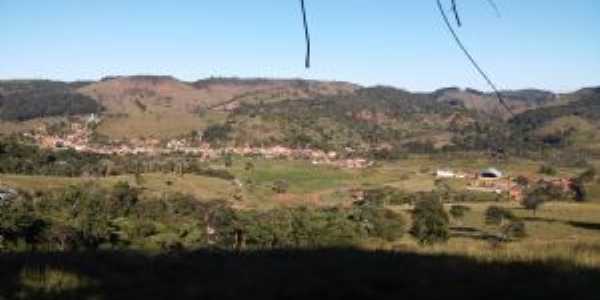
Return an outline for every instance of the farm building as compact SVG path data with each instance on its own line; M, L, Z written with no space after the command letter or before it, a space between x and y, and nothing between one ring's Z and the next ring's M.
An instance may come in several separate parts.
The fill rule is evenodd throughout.
M436 177L439 178L452 178L456 177L456 175L453 171L445 169L438 169L436 173Z
M436 177L439 178L464 178L467 176L463 173L458 173L448 169L438 169L436 172Z
M503 177L503 173L497 169L495 168L487 168L489 169L482 170L479 174L479 178L482 179L496 180L501 178Z

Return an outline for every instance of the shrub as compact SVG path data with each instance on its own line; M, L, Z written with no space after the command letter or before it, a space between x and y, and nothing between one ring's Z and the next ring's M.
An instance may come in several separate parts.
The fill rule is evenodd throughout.
M485 220L486 224L498 226L500 227L500 236L497 240L491 242L501 242L516 238L523 238L526 234L525 227L525 223L521 220L514 216L512 212L504 208L495 206L490 206L485 213Z
M592 181L596 178L597 174L597 173L596 169L592 166L587 169L576 178L577 181L584 183L588 183Z
M522 186L526 186L525 187L529 186L530 183L528 178L524 176L520 175L522 176L518 176L515 180L516 183Z
M131 187L128 182L117 182L111 192L111 198L110 196L113 211L116 213L121 213L128 214L131 209L137 204L139 195L139 191L136 189Z
M207 127L203 134L202 139L204 141L211 144L215 144L223 142L228 140L229 136L233 129L230 125L221 125L218 124Z
M223 156L224 163L225 167L227 167L228 168L233 166L233 158L231 154L229 153L225 153Z
M509 239L522 238L526 236L526 230L525 223L521 220L514 220L509 223L502 228L502 233L505 239Z
M369 236L383 239L387 241L393 241L402 237L404 233L405 221L401 215L388 209L384 209L370 206L363 206L356 209L351 217L352 220L359 222Z
M450 210L449 212L452 218L458 221L462 220L463 216L464 218L465 213L471 210L470 207L461 205L453 205Z
M557 170L553 167L548 165L541 165L538 171L539 174L543 174L553 176L557 174Z
M194 171L195 176L196 175L217 178L225 180L233 180L236 178L233 174L226 170L207 168L199 168Z
M489 225L501 225L506 221L512 220L516 219L512 212L504 208L496 206L491 206L486 209L485 216L485 223Z
M437 243L446 242L449 238L449 219L441 202L434 199L428 199L417 202L413 213L413 223L410 232L418 241L421 245L431 245Z
M289 187L289 183L285 180L276 180L273 184L272 188L274 192L278 193L279 194L283 194L287 192Z
M530 194L523 200L522 204L526 209L531 210L534 216L535 216L537 209L544 203L544 199L534 194Z

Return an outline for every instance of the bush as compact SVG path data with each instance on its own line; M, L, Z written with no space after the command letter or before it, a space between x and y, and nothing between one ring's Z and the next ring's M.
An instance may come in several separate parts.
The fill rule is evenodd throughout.
M504 208L495 206L490 206L485 213L485 220L486 224L498 226L500 227L500 235L499 239L493 242L501 242L516 238L521 238L526 235L525 224L522 220L518 219L512 212Z
M588 183L592 181L596 178L597 174L597 173L596 169L592 166L587 169L576 178L576 182L577 181L584 183Z
M530 194L523 200L522 204L526 209L531 210L534 216L535 216L537 209L544 203L544 199L534 194Z
M526 229L525 224L523 221L519 220L514 220L509 223L502 228L502 233L505 239L509 239L522 238L526 236Z
M413 212L413 223L410 232L418 241L422 245L431 245L437 243L446 242L449 238L449 219L447 214L444 209L443 205L439 200L431 199L418 201Z
M471 210L470 207L461 205L452 205L452 206L449 212L453 219L460 221L464 217L465 213Z
M548 165L541 165L538 171L539 174L544 174L546 175L553 176L557 174L557 170L553 167Z
M405 221L401 215L388 209L384 209L370 206L363 206L356 209L352 216L351 215L352 220L359 222L369 236L383 239L390 242L400 238L404 235Z
M212 144L216 144L227 141L229 137L229 135L232 131L232 127L229 125L221 125L218 124L207 127L202 136L202 140L208 143Z
M225 180L233 180L236 178L233 174L226 170L207 168L199 168L194 171L195 176L196 175L217 178Z
M233 166L233 158L231 154L229 153L227 153L223 155L224 165L228 168Z
M501 225L506 221L514 220L515 218L514 214L510 211L507 209L501 207L495 206L490 206L485 212L485 223L489 225Z
M276 180L273 184L273 188L272 186L273 191L279 194L283 194L287 192L289 187L289 183L285 180Z

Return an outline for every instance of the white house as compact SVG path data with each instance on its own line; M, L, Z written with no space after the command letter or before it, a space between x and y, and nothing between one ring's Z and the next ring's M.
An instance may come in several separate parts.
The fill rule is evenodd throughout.
M444 169L438 169L436 173L436 177L439 178L456 178L457 176L458 175L454 172L450 170Z

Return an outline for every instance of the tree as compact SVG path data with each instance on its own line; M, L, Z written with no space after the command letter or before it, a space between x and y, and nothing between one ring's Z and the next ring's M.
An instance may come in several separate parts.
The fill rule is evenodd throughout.
M575 194L574 199L578 202L582 202L587 201L587 198L588 194L585 185L585 183L580 180L574 180L571 185L571 188Z
M573 179L570 188L575 193L574 197L575 201L582 202L587 200L588 193L587 192L586 185L592 181L597 177L597 172L594 166L590 167L580 175Z
M449 212L453 219L459 222L462 222L463 216L464 218L465 213L471 210L470 207L461 205L452 205Z
M531 210L534 216L536 215L536 212L539 207L544 203L544 199L541 197L535 194L530 194L523 200L522 204L526 209Z
M135 205L138 201L139 193L137 189L131 187L128 182L123 181L115 184L111 193L111 201L113 205L113 213L118 214L127 214Z
M592 166L591 166L582 173L576 178L576 180L584 183L588 183L592 181L596 178L597 174L597 173L596 169Z
M390 242L398 239L402 237L404 233L405 222L401 215L391 210L367 205L366 205L356 207L351 219L360 223L369 236L380 238Z
M426 199L416 203L413 213L413 222L410 232L418 241L422 245L431 245L437 243L446 242L449 238L449 218L444 209L443 205L439 200L433 199Z
M228 140L230 134L233 128L229 125L225 125L215 124L207 127L202 136L203 141L208 143L218 145Z
M233 159L231 154L229 153L225 153L223 156L224 163L225 167L229 168L230 167L233 165Z
M499 226L503 225L507 221L515 219L515 217L513 213L507 209L501 207L495 206L490 206L485 212L485 223L489 225L494 225Z
M496 206L490 206L485 213L485 222L489 225L493 225L498 227L500 236L495 242L501 242L516 238L520 238L525 236L525 223L521 220L516 217L512 212L504 208Z
M509 239L522 238L526 236L526 230L525 223L521 220L513 220L502 228L501 231L505 239Z

